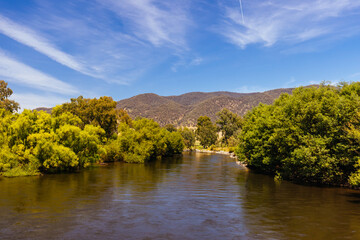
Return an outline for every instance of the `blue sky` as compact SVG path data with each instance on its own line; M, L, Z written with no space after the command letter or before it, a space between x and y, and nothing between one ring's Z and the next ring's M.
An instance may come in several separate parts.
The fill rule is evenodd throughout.
M22 108L49 107L60 104L80 95L87 97L112 96L116 101L139 94L151 92L161 95L176 95L193 91L225 91L250 92L312 84L324 81L360 81L360 1L350 0L244 0L171 0L64 0L60 1L40 0L0 0L0 79L7 81L14 92L13 98L21 104Z

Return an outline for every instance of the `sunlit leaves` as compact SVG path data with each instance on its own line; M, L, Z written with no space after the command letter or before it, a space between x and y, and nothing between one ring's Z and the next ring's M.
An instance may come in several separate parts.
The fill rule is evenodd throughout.
M348 182L354 185L359 177L356 174L358 167L357 160L360 155L359 121L358 112L360 108L360 83L344 84L337 87L326 85L310 88L298 88L293 91L293 95L283 94L271 105L265 105L261 104L246 115L240 138L240 142L237 152L239 158L247 162L249 166L273 174L280 174L285 178L303 182L329 184L343 184Z

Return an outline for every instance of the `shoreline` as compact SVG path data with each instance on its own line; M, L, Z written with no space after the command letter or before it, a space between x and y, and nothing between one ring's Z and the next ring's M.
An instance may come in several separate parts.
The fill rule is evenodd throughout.
M249 169L247 165L247 164L244 163L238 160L238 159L234 152L222 151L224 150L218 151L213 150L199 149L186 149L182 151L185 152L190 152L205 153L209 153L218 154L227 155L231 158L235 159L236 164L239 165L240 165L248 169Z

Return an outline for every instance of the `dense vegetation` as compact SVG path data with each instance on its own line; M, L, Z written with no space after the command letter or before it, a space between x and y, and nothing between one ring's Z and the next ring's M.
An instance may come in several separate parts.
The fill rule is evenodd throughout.
M176 132L170 132L165 129L160 127L159 124L152 120L141 118L131 122L131 124L121 123L118 129L118 136L116 139L109 141L109 144L105 147L107 154L104 159L108 161L121 160L128 162L142 163L149 160L175 154L179 154L183 151L184 145L183 140L180 133Z
M307 88L298 88L294 90L292 95L283 94L271 105L261 104L249 112L245 117L240 136L240 142L237 152L239 159L246 162L249 167L257 169L267 173L274 174L279 178L289 179L303 183L330 184L343 184L360 185L360 83L347 84L343 83L337 87L323 84L319 87Z
M198 118L197 122L197 126L196 133L197 137L200 142L201 146L208 147L215 144L217 140L218 136L217 131L217 127L212 123L211 119L207 116L202 116Z
M13 176L36 175L41 173L73 171L86 167L93 163L104 161L122 161L140 163L164 156L181 153L184 147L182 136L179 132L170 132L160 126L152 120L144 119L131 120L124 110L115 110L116 102L108 97L102 97L98 99L85 99L81 97L54 108L51 114L41 111L35 111L25 110L21 113L16 113L19 104L7 99L12 93L11 89L7 88L7 84L2 81L0 86L0 175L7 176Z
M180 129L179 131L181 134L183 138L185 147L188 149L192 149L194 147L195 143L195 132L190 129L185 127L185 128Z
M172 123L162 127L154 121L144 118L131 119L125 110L116 108L116 102L109 97L86 99L81 96L66 103L55 107L51 114L41 111L25 110L21 113L16 113L20 105L9 99L12 93L4 81L0 81L0 175L7 176L33 175L52 172L73 171L86 167L93 163L107 161L123 161L131 163L141 163L166 156L181 153L184 147L190 149L199 146L212 149L217 148L231 150L237 145L236 153L239 159L244 162L251 168L275 175L277 179L287 179L303 183L330 184L360 186L360 83L343 83L336 87L323 84L316 87L296 88L291 95L284 93L271 105L260 104L249 112L243 118L225 108L216 114L218 120L214 124L208 116L199 116L196 131L188 128L177 129Z
M281 89L277 89L264 92L250 93L220 92L193 92L184 94L177 96L160 96L152 93L142 94L126 99L118 101L117 107L129 110L129 113L132 118L141 117L155 119L161 126L165 126L167 124L173 124L177 127L196 127L197 119L201 116L208 116L214 123L217 119L216 113L225 108L238 115L242 116L249 110L256 106L261 102L266 104L270 104L284 92L291 93L292 88L285 88Z
M242 125L242 118L236 114L225 108L216 114L218 116L218 120L216 122L218 126L218 130L222 133L222 137L221 142L225 144L226 145L231 145L234 140L234 138L238 136L240 130Z

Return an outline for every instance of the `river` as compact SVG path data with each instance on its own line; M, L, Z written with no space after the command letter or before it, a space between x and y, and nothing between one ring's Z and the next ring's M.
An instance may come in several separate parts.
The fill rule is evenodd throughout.
M12 178L0 178L0 239L360 239L360 191L336 188L324 188L298 185L288 182L275 182L272 177L254 173L237 164L226 155L198 153L185 153L181 156L159 160L145 165L137 164L116 163L84 170L79 173Z

